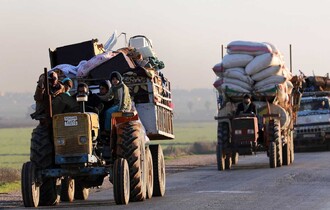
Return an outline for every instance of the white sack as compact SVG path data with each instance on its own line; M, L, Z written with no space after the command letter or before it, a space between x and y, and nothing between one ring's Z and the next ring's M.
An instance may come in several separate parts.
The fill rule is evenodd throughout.
M252 85L254 82L251 78L251 77L246 74L244 68L229 68L231 69L226 69L224 73L223 72L223 77L237 79L242 81L248 84Z
M227 78L223 78L223 83L233 84L241 87L247 90L250 90L251 92L252 88L251 85L242 81L237 79Z
M223 78L221 77L219 77L213 84L214 87L218 89L220 88L220 87L223 83Z
M252 75L257 73L266 68L270 66L276 66L281 65L281 61L278 55L267 53L255 57L246 67L245 70L248 75Z
M242 54L229 54L225 55L222 61L223 67L226 68L243 67L245 67L249 62L253 60L254 57L250 55Z
M255 90L257 90L267 85L276 84L281 84L286 81L286 78L284 76L274 75L276 76L271 76L263 80L256 83L254 87Z
M224 93L227 87L228 88L232 90L236 91L240 93L249 93L250 91L245 89L240 86L234 84L228 83L224 83L221 85L221 89Z
M272 47L264 43L255 42L245 41L233 41L227 45L227 53L230 54L241 54L256 55L260 55L266 53L271 53L272 51Z
M286 81L287 89L287 93L290 95L291 94L293 89L293 85L291 81Z
M282 71L281 66L279 65L277 66L271 66L265 69L264 69L257 73L251 76L251 77L253 80L258 82L259 81L264 80L264 79L273 75L281 75Z
M225 69L223 67L222 63L219 63L217 64L212 68L215 74L220 77L224 73Z

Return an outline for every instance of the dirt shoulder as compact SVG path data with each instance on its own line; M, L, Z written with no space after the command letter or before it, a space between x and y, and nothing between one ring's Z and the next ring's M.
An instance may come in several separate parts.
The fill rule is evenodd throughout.
M167 174L179 173L180 172L194 168L207 165L214 164L216 163L216 158L214 154L209 154L211 155L191 155L187 156L179 157L172 159L166 160L166 170ZM0 194L0 209L5 208L9 208L18 207L23 205L22 199L20 191L17 191L13 192L4 194ZM112 187L110 183L106 180L103 185L99 188L92 189L92 192L95 192L104 190L108 189Z

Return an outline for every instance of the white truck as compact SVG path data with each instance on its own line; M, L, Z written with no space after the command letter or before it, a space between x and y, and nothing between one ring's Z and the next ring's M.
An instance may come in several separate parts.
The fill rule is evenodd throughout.
M300 102L300 108L298 112L297 121L294 130L294 138L295 150L299 151L315 149L330 149L330 85L330 81L329 77L318 77L315 76L311 77L307 77L305 90L302 98Z
M301 150L305 147L309 148L314 147L326 147L326 149L330 149L330 92L308 92L304 93L300 103L300 108L298 112L298 116L294 131L294 135L295 147L297 151Z

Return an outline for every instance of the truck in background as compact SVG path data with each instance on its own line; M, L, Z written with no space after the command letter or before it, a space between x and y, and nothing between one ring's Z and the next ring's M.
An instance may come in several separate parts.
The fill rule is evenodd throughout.
M300 108L298 114L297 122L294 129L294 133L295 151L325 150L330 150L330 80L329 75L323 77L319 76L310 76L305 78L305 85L304 92L300 104Z

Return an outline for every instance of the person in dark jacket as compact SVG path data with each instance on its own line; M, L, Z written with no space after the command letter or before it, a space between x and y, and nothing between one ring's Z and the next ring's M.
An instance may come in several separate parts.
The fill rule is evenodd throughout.
M249 94L245 94L243 98L243 102L238 104L236 111L236 115L243 114L256 114L256 108L255 104L251 101L251 95Z
M105 131L109 132L110 134L111 126L111 119L112 113L120 111L124 112L125 111L130 111L131 109L132 103L128 87L123 83L121 74L119 72L115 71L110 75L111 86L112 84L110 91L110 97L112 97L114 102L113 106L106 110L105 121Z

